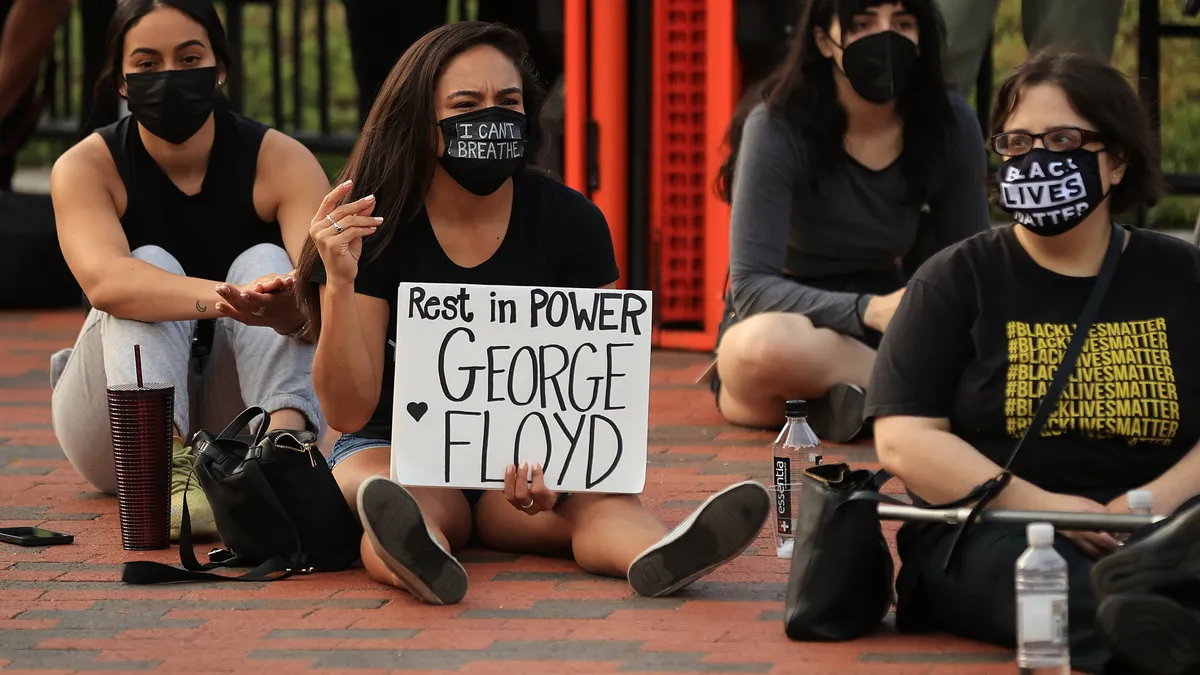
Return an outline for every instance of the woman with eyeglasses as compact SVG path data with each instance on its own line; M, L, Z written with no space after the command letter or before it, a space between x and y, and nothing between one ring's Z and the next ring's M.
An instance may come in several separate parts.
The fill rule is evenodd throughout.
M885 333L909 275L932 252L989 228L982 134L972 108L944 86L941 61L942 21L931 0L808 0L789 53L776 70L747 95L729 127L730 154L719 175L720 193L731 202L730 241L730 288L711 383L721 414L733 424L768 428L780 424L785 399L809 399L810 422L820 438L837 444L851 441L863 430L863 394L881 335Z
M993 113L992 148L1004 159L998 174L998 201L1015 223L968 239L937 254L914 276L881 345L868 392L866 414L873 419L879 459L923 503L957 500L998 474L1030 422L1056 371L1114 236L1121 249L1112 282L1062 396L1040 434L1025 441L1011 466L1014 479L992 502L992 508L1128 514L1127 491L1140 487L1152 491L1155 513L1179 514L1164 527L1122 548L1114 536L1100 532L1061 532L1054 543L1069 565L1069 631L1072 667L1087 672L1193 673L1200 667L1200 623L1174 590L1181 581L1194 583L1200 570L1200 509L1193 500L1200 486L1200 370L1200 249L1168 235L1112 225L1116 216L1140 204L1153 204L1165 189L1148 116L1125 76L1105 63L1083 55L1042 52L1017 69L999 89ZM960 539L953 568L943 569L956 529L938 524L907 524L900 529L897 625L902 631L936 630L1008 647L1016 642L1015 562L1028 545L1022 526L977 524Z

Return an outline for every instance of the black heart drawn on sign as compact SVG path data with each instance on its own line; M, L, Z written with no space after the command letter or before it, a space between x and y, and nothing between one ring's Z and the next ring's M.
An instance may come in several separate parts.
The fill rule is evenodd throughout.
M407 410L410 415L418 423L428 410L428 405L424 402L410 402L407 406Z

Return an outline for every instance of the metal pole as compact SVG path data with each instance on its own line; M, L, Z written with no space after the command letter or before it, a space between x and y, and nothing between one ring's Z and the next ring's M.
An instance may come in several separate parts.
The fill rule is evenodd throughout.
M1027 524L1035 522L1049 522L1058 530L1098 531L1117 533L1129 533L1165 519L1164 515L1110 514L1042 511L994 510L987 509L979 514L978 522L989 523ZM969 517L971 508L947 509L928 509L911 506L880 504L877 509L881 519L920 522L938 522L955 526L963 522Z

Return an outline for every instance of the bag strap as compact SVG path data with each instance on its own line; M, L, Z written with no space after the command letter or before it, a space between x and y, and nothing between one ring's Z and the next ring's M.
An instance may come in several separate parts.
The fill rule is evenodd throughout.
M1034 418L1014 447L1003 466L1003 475L1010 475L1009 470L1018 453L1030 439L1038 436L1054 411L1082 352L1116 272L1125 243L1125 230L1114 222L1105 256L1101 268L1078 320L1063 358L1056 370L1052 381L1037 408ZM967 531L977 519L980 513L1000 493L999 488L986 491L975 504L966 520L959 526L944 563L944 569L949 569L959 545Z
M848 496L844 503L855 501L866 501L884 504L907 506L913 505L882 493L881 489L893 476L889 473L882 469L875 472L871 480L861 489ZM1011 481L1012 474L1005 472L972 489L967 495L955 500L939 504L934 504L921 507L933 510L948 509L956 509L979 501L988 493L994 491L998 493Z
M270 414L262 408L257 406L247 408L231 421L229 425L218 435L218 439L233 439L239 431L248 426L250 422L260 415L264 418L250 445L251 448L260 444L270 423Z
M1058 400L1065 389L1077 361L1082 352L1115 273L1124 244L1124 230L1114 223L1104 262L1075 328L1062 361L1056 370L1053 379L1037 409L1034 418L1010 454L1003 467L1006 472L1028 439L1040 434L1049 417L1057 407Z
M229 566L234 557L225 557L218 561L213 560L215 553L210 553L210 562L201 564L195 556L191 533L190 514L187 502L187 495L194 469L188 477L184 492L179 543L180 561L184 569L161 563L149 561L133 561L125 563L121 581L133 585L147 585L191 581L244 582L278 581L289 577L298 572L312 572L311 568L301 569L306 563L306 557L301 548L299 536L293 523L275 494L258 470L247 471L243 474L253 483L255 488L266 500L270 508L287 523L295 542L295 552L289 561L277 556L265 561L255 568L241 575L229 576L210 573L211 569Z

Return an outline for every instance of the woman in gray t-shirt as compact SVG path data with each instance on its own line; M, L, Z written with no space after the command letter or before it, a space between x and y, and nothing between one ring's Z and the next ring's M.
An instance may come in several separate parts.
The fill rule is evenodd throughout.
M785 399L808 399L812 427L824 441L849 442L861 432L864 391L879 343L913 269L936 250L989 228L983 134L969 105L945 88L941 64L941 18L930 0L812 0L805 5L795 40L780 66L747 96L728 129L731 152L719 176L719 189L732 206L730 290L712 385L722 414L732 423L753 426L780 425Z

